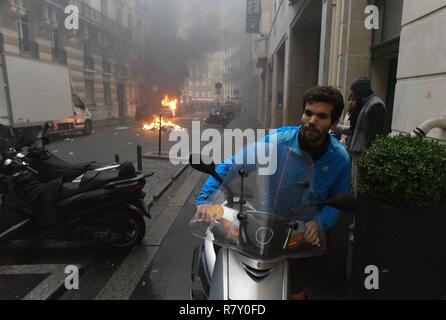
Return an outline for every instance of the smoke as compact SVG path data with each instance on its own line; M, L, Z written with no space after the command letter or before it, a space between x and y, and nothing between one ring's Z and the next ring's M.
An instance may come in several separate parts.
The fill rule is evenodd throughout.
M244 17L244 1L238 0L151 0L151 18L148 42L148 65L151 87L157 87L158 92L152 92L157 100L158 96L166 93L178 96L185 80L188 76L188 63L198 59L206 59L206 55L222 50L227 43L237 34L241 32L241 23Z

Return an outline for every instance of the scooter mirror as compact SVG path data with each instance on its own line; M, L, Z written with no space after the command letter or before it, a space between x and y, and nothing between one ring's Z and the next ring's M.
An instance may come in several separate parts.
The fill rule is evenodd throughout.
M354 197L350 194L340 194L332 198L327 200L317 204L320 205L326 205L337 209L347 213L353 213L357 211L360 207L360 201Z
M206 156L198 154L192 154L189 159L189 163L195 170L211 175L215 173L215 165L212 159Z

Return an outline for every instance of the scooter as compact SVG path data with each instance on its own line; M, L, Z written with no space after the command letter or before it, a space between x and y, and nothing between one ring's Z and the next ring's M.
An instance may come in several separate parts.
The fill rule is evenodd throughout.
M36 134L35 132L26 132L17 139L13 136L8 137L11 140L16 140L11 148L12 151L18 153L22 158L26 158L32 168L36 169L39 173L38 178L40 182L48 182L63 176L65 181L69 181L76 180L89 170L94 170L101 171L117 169L119 166L118 164L104 165L98 163L94 161L83 163L70 163L58 157L47 150L44 146L49 145L49 138L48 131L50 127L48 123L46 123L41 131Z
M275 151L279 154L277 170L268 174L260 173L260 163L245 165L232 165L224 180L219 176L211 159L201 155L191 155L190 163L194 169L212 176L222 185L209 200L210 208L206 217L194 216L189 225L192 234L205 241L194 250L191 277L191 298L199 300L285 300L290 298L288 259L296 259L323 255L326 250L326 240L324 232L320 233L318 243L310 244L305 241L306 221L312 220L322 206L331 206L346 212L354 212L360 204L349 195L340 195L325 202L313 194L314 168L307 160L284 147L278 145ZM287 170L291 165L301 169L292 173Z
M206 120L207 125L208 124L214 124L219 125L223 128L226 128L229 124L230 122L234 120L235 116L234 112L231 110L225 107L220 107L213 112L215 113L209 112L209 116Z
M55 239L65 241L101 244L123 249L132 248L143 240L146 230L144 216L151 217L143 202L145 195L142 191L146 182L146 178L153 174L143 175L135 171L132 163L121 164L118 169L106 171L87 171L79 182L61 183L60 179L46 184L39 182L34 178L39 173L24 160L17 157L13 159L5 159L2 164L0 182L2 193L2 209L0 213L0 241L16 239ZM48 212L54 212L55 215L48 217L44 215Z

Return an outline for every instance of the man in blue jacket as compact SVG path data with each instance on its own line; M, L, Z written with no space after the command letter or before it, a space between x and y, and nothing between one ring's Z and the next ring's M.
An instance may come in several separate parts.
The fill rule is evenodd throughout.
M278 129L274 136L267 136L262 140L266 142L276 141L280 144L287 146L297 153L301 151L307 152L314 161L315 170L314 195L320 200L328 199L338 194L350 193L350 183L351 171L349 154L338 140L328 132L335 129L344 109L344 100L342 95L338 90L331 87L316 87L311 89L305 94L303 104L304 111L302 118L303 125L298 127L286 127ZM340 215L339 211L330 207L323 207L313 220L307 222L306 227L305 240L309 243L317 245L319 237L319 232L327 231L334 226ZM196 202L197 206L197 215L205 217L210 207L206 200L218 189L220 183L211 176L206 183L200 193ZM217 172L223 179L231 166L232 161L230 158L217 168ZM298 286L292 284L292 288Z

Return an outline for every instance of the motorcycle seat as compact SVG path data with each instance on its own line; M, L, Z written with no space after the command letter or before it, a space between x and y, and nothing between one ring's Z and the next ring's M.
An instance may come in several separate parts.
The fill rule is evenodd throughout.
M100 171L87 171L82 178L80 183L66 183L62 185L60 196L62 200L78 194L100 188L109 183L130 178L136 177L136 172L133 164L129 163L125 163L118 170Z

